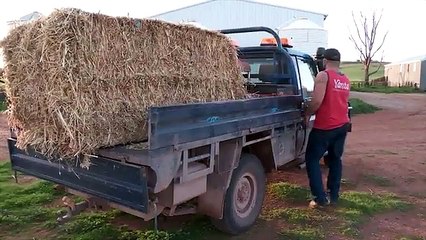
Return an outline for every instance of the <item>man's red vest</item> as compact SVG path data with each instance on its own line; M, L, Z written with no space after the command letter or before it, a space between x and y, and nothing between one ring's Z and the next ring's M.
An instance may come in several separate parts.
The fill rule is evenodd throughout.
M348 109L348 104L350 89L350 82L348 78L343 74L337 72L333 70L324 70L328 75L328 79L326 91L323 101L321 105L315 114L314 128L324 130L328 130L337 128L342 126L349 122Z

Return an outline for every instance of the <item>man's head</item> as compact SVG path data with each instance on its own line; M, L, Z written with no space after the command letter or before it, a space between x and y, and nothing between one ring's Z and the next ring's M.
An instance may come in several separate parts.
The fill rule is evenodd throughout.
M327 68L332 67L339 67L340 63L340 53L337 49L331 48L327 49L326 49L324 53L324 58L323 62L325 67Z

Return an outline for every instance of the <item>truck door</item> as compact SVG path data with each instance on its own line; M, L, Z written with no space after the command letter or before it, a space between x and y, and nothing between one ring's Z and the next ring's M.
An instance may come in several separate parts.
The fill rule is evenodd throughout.
M311 66L314 66L313 60L297 56L294 56L294 63L298 70L299 85L299 89L304 98L305 101L308 102L311 100L314 87L314 82L316 73L314 68ZM303 154L305 151L307 140L308 135L314 120L316 116L312 116L307 127L301 124L297 127L296 138L296 153Z

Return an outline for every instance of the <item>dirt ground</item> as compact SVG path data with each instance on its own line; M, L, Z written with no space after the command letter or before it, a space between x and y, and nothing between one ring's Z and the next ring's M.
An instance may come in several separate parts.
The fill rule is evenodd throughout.
M374 114L360 115L353 118L353 130L348 136L343 160L344 164L343 177L349 184L342 186L343 190L353 190L377 192L392 192L417 205L413 211L406 213L398 212L375 216L361 229L362 239L397 239L401 236L416 236L426 238L426 94L390 94L352 93L352 97L359 98L382 109ZM270 182L286 181L306 186L308 185L305 170L289 170L291 171L274 173L270 178ZM278 204L271 202L266 204ZM326 169L323 173L325 178Z
M401 234L426 237L426 94L400 95L394 94L390 95L359 93L353 93L354 97L358 97L369 103L380 107L385 110L369 115L364 115L354 118L354 128L348 139L346 151L344 176L358 183L357 188L361 190L380 191L384 189L410 199L413 202L417 203L417 209L409 214L390 214L374 217L369 224L366 224L363 230L363 235L369 239L392 239ZM371 184L366 175L372 175L384 177L390 180L388 186L377 189Z
M348 136L344 159L344 170L343 177L349 184L343 186L343 191L348 189L375 192L392 192L415 204L415 209L407 212L393 212L375 216L361 228L362 239L397 239L401 236L414 236L426 238L426 94L390 94L352 93L352 97L356 97L383 109L373 114L361 115L353 118L353 130ZM293 169L272 174L269 178L270 182L286 181L306 186L307 182L305 169ZM7 122L3 114L0 118L0 136L2 140L0 146L0 159L8 159L8 154L5 140L8 136ZM253 233L242 237L246 240L257 239L263 239L272 229L270 225L259 223L252 232ZM265 204L272 206L281 204L267 199ZM335 239L344 239L339 236Z

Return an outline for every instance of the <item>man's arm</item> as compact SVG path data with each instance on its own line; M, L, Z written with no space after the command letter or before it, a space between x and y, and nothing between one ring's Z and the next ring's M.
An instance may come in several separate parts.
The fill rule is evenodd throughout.
M316 76L315 81L313 95L308 107L306 111L306 116L308 117L312 115L317 111L321 104L324 98L326 90L328 80L328 76L326 72L321 72Z

